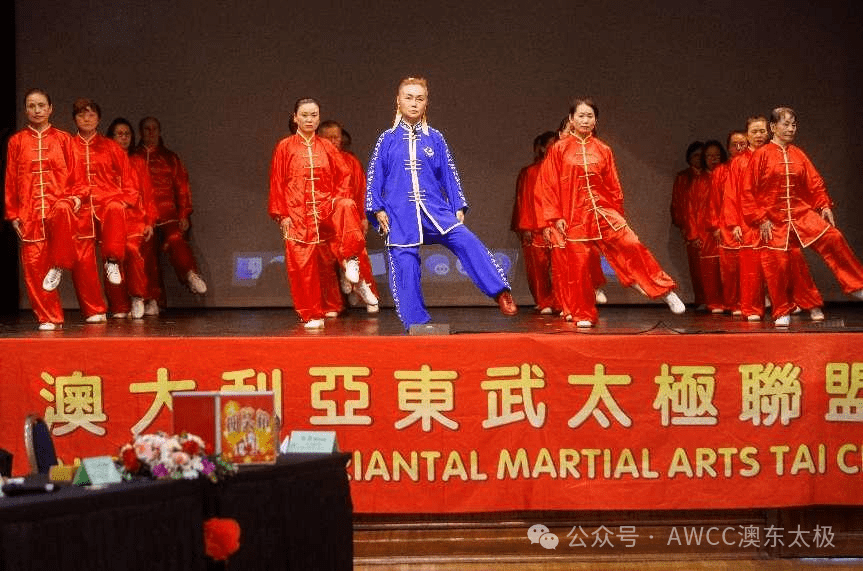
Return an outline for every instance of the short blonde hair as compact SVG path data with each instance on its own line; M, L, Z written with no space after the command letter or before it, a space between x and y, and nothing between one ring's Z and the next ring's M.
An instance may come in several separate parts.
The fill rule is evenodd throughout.
M400 82L398 86L397 92L399 92L403 86L410 85L417 85L422 86L428 93L428 83L426 79L422 77L404 77Z

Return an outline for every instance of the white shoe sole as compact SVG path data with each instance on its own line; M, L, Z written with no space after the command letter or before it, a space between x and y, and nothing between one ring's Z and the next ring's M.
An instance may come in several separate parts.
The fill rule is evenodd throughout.
M356 258L352 258L345 261L343 265L344 273L346 280L352 284L357 284L360 280L360 274L359 262Z
M106 262L104 267L105 269L105 275L108 282L114 285L118 285L122 284L122 277L118 263L112 262Z
M62 271L57 268L53 268L48 271L43 280L42 284L42 288L46 291L54 291L59 285L62 279Z
M372 291L370 285L366 281L362 281L355 289L355 290L364 304L369 305L377 305L379 300Z
M207 286L203 279L196 273L191 270L187 275L187 285L190 291L195 294L200 295L206 294L207 290Z
M145 304L141 298L133 298L131 304L130 315L132 319L140 319L144 316L145 312Z
M663 301L667 304L672 313L677 314L682 314L685 312L686 308L682 301L680 299L675 292L670 292L663 297Z

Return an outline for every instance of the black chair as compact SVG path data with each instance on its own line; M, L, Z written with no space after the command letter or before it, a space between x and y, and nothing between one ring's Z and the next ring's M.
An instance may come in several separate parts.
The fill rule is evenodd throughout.
M42 417L30 413L25 419L24 435L25 443L31 474L48 474L51 466L58 464L57 457L50 430Z
M0 448L0 477L11 477L12 471L12 467L13 455L5 449Z

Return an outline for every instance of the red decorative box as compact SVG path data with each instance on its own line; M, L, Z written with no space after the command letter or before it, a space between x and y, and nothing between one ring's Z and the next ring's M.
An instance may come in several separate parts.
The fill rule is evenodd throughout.
M274 463L278 454L278 433L277 418L274 413L274 392L268 391L228 392L208 391L173 392L173 430L176 435L185 431L198 435L208 444L213 443L216 454L221 454L223 458L237 464L263 464Z

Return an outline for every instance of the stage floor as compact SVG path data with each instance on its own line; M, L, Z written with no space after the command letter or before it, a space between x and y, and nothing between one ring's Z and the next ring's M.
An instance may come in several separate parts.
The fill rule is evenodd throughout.
M805 311L795 315L789 328L775 328L770 320L753 323L726 314L717 316L701 311L688 310L684 315L672 315L664 305L601 305L599 325L590 329L580 329L556 316L540 315L531 307L521 307L517 317L505 317L499 313L496 306L472 307L437 307L429 309L435 324L449 324L449 334L494 333L605 335L627 335L650 334L668 335L714 333L740 334L763 333L787 334L798 333L834 333L863 331L863 303L829 303L824 309L826 320L812 323ZM369 314L360 308L354 308L333 319L327 319L324 330L305 331L291 308L197 308L193 309L168 309L159 316L139 320L111 319L106 324L85 324L78 311L68 311L63 330L41 333L30 311L22 311L17 315L0 317L0 338L161 337L271 337L322 336L402 336L406 334L393 309L384 307L379 314Z

